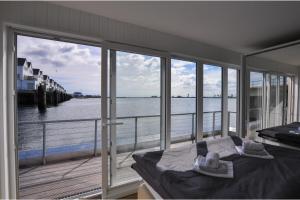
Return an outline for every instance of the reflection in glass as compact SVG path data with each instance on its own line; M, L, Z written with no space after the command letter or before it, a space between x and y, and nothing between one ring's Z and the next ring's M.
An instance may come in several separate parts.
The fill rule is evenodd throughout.
M262 103L263 93L263 73L255 72L250 72L250 89L249 94L250 98L249 107L249 129L251 133L253 133L258 129L262 128L262 107L263 101Z

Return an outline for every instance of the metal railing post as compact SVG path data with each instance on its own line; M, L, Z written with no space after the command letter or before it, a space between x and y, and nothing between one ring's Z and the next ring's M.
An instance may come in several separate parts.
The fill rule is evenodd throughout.
M46 163L46 123L43 123L43 153L42 157L43 161L43 165L47 164Z
M231 114L232 113L228 112L228 124L227 129L228 127L228 132L230 132L230 116Z
M139 118L135 117L135 137L134 150L136 150L137 146L137 125L138 119Z
M194 112L192 115L192 143L195 139L194 126Z
M213 136L215 136L215 112L213 112Z
M94 156L97 156L97 123L98 125L97 121L98 122L96 118L95 122L95 126L94 131L95 129L94 136Z

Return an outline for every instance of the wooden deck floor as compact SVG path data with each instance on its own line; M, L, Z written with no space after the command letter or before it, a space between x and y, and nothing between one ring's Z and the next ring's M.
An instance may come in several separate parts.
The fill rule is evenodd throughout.
M91 158L88 158L77 160L44 165L21 169L19 171L19 198L24 199L55 199L62 198L94 190L98 190L101 188L102 174L102 170L101 157L95 157ZM118 164L117 169L117 180L122 181L132 177L138 176L130 167L134 160L131 157L131 153L124 153L119 155L117 160Z
M19 199L58 199L76 195L82 193L89 192L93 190L98 190L101 188L102 176L102 170L101 157L92 157L83 159L44 165L21 169L19 171ZM132 156L132 152L118 154L117 159L117 181L120 182L128 180L138 176L138 174L130 167L133 162ZM171 148L180 146L192 142L184 142L171 145ZM159 148L153 148L137 151L141 152L153 150L157 150Z

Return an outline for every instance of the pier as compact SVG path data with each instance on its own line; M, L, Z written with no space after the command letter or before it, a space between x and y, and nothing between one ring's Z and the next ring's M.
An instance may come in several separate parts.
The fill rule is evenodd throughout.
M64 88L59 84L48 76L44 74L40 69L34 68L32 63L28 62L26 58L18 58L17 75L17 80L18 102L19 105L38 105L39 110L45 110L49 106L57 106L59 103L70 100L72 97L72 95L68 94Z

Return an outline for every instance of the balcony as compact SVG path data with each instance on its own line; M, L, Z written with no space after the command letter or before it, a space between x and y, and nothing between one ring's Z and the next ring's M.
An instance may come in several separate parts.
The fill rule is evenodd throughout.
M61 120L49 121L19 122L19 162L20 168L19 173L19 183L20 198L63 198L76 195L80 193L96 192L101 190L101 173L102 169L101 164L101 118L93 118L91 119ZM117 131L117 158L118 180L125 180L136 175L130 167L133 162L131 155L133 152L146 151L158 149L160 142L159 119L159 115L151 116L135 116L121 117L117 118L124 123ZM172 141L172 147L195 141L196 119L196 113L185 113L171 115L173 124L177 124L171 129ZM211 126L204 126L204 137L221 135L221 111L204 113L204 120L210 121ZM229 113L229 119L235 119L235 113ZM151 126L151 131L146 127ZM235 130L232 126L229 130ZM229 124L235 124L230 121Z

